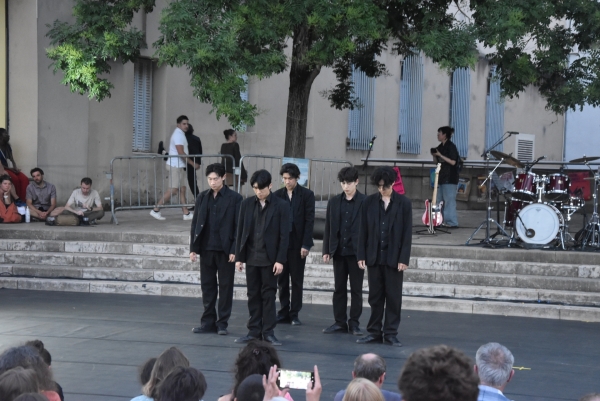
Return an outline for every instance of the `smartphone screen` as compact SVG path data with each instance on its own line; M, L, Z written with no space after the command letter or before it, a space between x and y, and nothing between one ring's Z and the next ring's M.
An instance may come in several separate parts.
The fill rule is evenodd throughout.
M278 386L281 388L302 389L305 390L308 388L308 384L314 382L314 372L283 370L282 368L279 372Z

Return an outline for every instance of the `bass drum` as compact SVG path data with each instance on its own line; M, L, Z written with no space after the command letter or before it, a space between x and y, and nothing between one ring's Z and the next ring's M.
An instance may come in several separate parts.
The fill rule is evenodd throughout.
M524 243L544 245L548 244L557 237L558 232L564 228L564 219L560 211L555 207L551 205L538 203L534 203L526 206L518 212L515 224L516 230L519 237Z

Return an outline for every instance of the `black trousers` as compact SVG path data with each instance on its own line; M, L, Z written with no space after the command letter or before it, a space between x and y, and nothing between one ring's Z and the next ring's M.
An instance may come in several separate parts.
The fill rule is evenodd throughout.
M204 311L201 318L201 326L214 327L221 329L227 328L232 309L233 292L234 286L235 264L228 262L228 256L225 252L219 251L202 251L200 257L200 278ZM217 305L217 297L218 299L218 308Z
M359 327L359 319L362 313L362 290L364 275L364 270L359 268L355 255L349 256L334 256L333 260L334 280L333 307L335 322L342 327ZM347 301L348 297L347 290L347 286L348 278L350 282L351 302L349 320L347 320Z
M376 265L367 268L368 279L369 283L369 294L368 301L371 308L371 315L367 327L367 331L371 334L378 337L385 336L397 336L401 317L403 277L403 271L398 271L396 266L394 268L384 265ZM383 321L385 315L385 323Z
M305 269L306 259L301 258L300 249L289 249L287 253L287 261L284 265L282 273L278 276L278 284L280 305L280 309L277 314L279 317L290 318L292 319L297 318L302 306L304 271ZM291 280L291 304L290 301L290 278Z
M277 279L273 271L273 266L256 266L246 265L246 272L248 307L250 316L247 326L249 331L248 335L258 338L274 335L274 329L276 325L276 301Z
M193 166L188 165L186 166L187 178L190 190L194 195L194 199L197 198L200 192L198 187L196 170L195 170Z

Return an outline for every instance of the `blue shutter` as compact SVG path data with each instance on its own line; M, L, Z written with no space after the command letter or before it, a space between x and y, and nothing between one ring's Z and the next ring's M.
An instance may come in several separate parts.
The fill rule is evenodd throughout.
M150 152L151 148L151 133L152 85L152 60L139 59L134 66L134 90L133 127L132 151Z
M241 93L240 91L240 96L243 101L248 102L249 100L248 79L247 75L243 75L240 77L244 80L245 84L245 88ZM247 131L247 125L245 124L241 124L239 128L239 132L243 132Z
M358 99L361 106L349 111L348 118L348 149L363 150L367 150L374 133L375 87L375 79L367 77L365 73L360 70L353 67L352 72L352 78L354 86L354 94Z
M420 154L421 150L421 136L423 83L423 63L421 54L417 54L406 57L403 61L401 69L399 112L399 122L398 141L400 145L399 153Z
M456 146L461 157L467 157L469 144L470 101L470 68L459 68L454 71L452 75L450 92L451 98L450 124L455 130L452 140Z
M501 139L504 134L504 112L505 106L504 99L501 95L501 88L500 83L496 78L496 66L492 66L490 72L488 79L488 90L486 102L486 149ZM503 145L502 143L493 150L503 151Z

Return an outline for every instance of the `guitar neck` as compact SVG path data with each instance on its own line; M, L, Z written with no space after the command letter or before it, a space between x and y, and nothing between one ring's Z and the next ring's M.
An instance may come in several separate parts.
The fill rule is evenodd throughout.
M435 208L436 206L437 195L438 183L439 173L440 172L436 171L434 183L433 197L431 202L432 206L432 208Z

